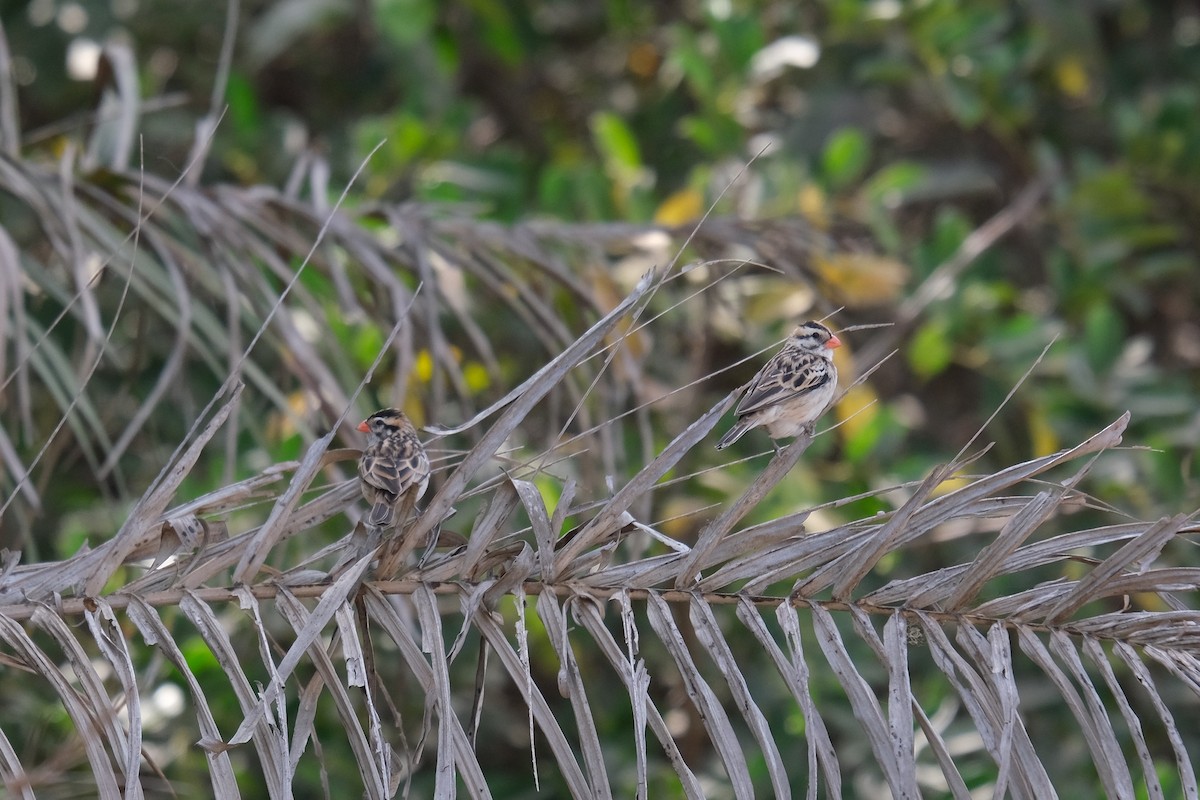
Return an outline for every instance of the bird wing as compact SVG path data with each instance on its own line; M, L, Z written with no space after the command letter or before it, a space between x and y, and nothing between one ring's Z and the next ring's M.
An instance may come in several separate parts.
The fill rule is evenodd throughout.
M395 499L412 487L422 484L429 476L429 463L419 442L413 437L405 437L383 441L375 453L365 453L360 463L360 475L362 480L387 495L389 500Z
M820 355L785 348L768 362L755 377L737 407L736 412L739 416L750 414L767 407L813 391L829 382L831 375L828 361Z

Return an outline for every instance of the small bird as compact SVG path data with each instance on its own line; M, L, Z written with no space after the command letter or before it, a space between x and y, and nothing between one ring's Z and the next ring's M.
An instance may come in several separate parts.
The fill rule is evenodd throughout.
M410 507L425 493L430 475L430 463L413 424L401 410L387 408L376 412L358 425L357 430L368 434L368 443L358 463L362 494L371 507L365 518L366 525L382 529L392 525L397 508L412 493Z
M815 321L809 321L796 327L783 347L754 377L736 409L737 420L734 425L716 445L716 449L725 449L754 427L764 426L772 439L798 436L807 429L811 434L811 426L831 402L836 391L837 376L832 351L842 343L827 327Z

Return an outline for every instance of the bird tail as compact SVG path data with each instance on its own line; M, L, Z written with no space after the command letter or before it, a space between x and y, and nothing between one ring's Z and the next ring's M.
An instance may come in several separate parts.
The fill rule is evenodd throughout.
M386 502L376 502L372 506L367 515L366 521L368 525L381 529L386 528L391 524L393 517L393 509L392 505Z
M720 450L724 449L738 440L749 430L754 426L752 421L748 418L741 418L734 425L721 439L716 445L716 449Z

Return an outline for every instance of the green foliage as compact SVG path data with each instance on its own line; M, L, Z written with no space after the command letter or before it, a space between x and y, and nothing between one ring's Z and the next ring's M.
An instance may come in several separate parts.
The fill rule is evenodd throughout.
M859 128L847 128L835 132L830 138L822 154L822 171L826 181L834 189L842 189L859 178L867 166L870 156L870 141Z
M954 353L953 344L954 340L946 320L930 320L916 330L907 348L908 363L917 377L928 378L933 377L944 371L951 363Z

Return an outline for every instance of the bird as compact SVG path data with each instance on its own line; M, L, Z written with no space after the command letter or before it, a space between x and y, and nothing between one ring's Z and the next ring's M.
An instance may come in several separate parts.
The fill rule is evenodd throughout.
M754 427L764 426L772 440L797 436L806 431L811 433L812 425L832 401L836 391L837 371L833 361L833 350L842 345L839 338L820 322L810 321L797 326L788 338L784 347L764 365L749 384L735 411L737 421L715 446L719 450L728 447Z
M414 426L406 414L394 408L385 408L369 416L356 427L368 435L368 442L358 463L362 494L371 507L365 518L366 525L380 529L393 525L396 509L411 495L410 507L425 493L430 475L430 462Z

